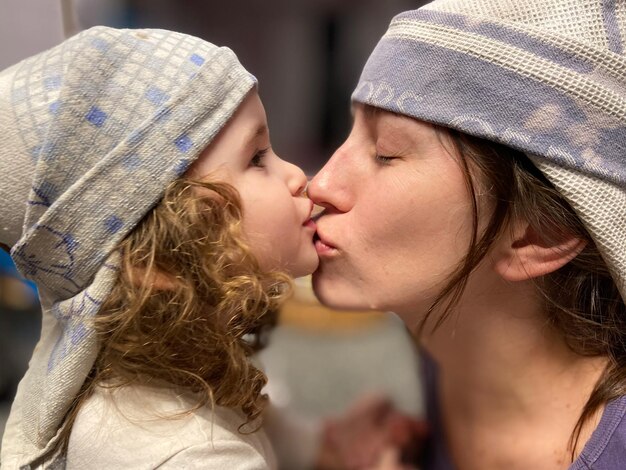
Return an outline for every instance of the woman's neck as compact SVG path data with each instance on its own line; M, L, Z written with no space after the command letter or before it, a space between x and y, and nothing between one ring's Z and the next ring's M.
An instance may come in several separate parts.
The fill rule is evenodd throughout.
M457 462L483 458L480 468L489 468L488 462L494 462L494 468L517 468L513 461L520 457L552 453L561 465L556 465L554 460L547 468L568 468L568 441L585 404L606 364L606 358L583 357L571 351L558 333L548 323L532 284L517 284L490 285L489 295L476 295L471 299L464 298L459 306L437 331L422 338L422 342L439 366L439 387L442 415L452 452ZM581 450L597 424L599 413L583 429L577 451ZM525 459L518 468L541 468Z

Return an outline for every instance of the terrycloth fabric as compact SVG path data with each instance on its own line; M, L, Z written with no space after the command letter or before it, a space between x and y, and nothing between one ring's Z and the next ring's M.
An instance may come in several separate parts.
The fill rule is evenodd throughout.
M0 242L13 246L11 254L21 274L37 283L43 308L42 336L18 392L3 439L1 460L3 468L10 469L28 465L36 466L48 452L69 405L91 367L96 355L96 341L88 323L110 291L118 269L114 247L161 198L167 184L179 176L211 141L255 84L255 79L240 65L232 51L186 35L162 30L118 30L96 26L50 50L26 60L0 73Z
M610 268L622 295L626 298L626 0L437 0L418 10L403 13L395 17L365 66L352 100L442 125L507 145L527 153L569 201L585 223Z
M270 441L262 430L252 433L241 434L237 429L247 420L241 412L217 406L212 410L208 405L186 414L194 404L193 399L171 389L155 388L140 386L129 386L112 390L99 387L80 409L72 430L65 465L67 470L100 469L114 470L189 469L222 470L230 469L243 470L266 470L277 469ZM171 416L183 413L176 420Z

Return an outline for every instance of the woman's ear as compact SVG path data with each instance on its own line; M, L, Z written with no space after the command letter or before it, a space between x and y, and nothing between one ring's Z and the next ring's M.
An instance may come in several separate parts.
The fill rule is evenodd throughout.
M559 241L548 241L539 233L527 223L520 223L515 226L504 235L500 241L499 246L494 252L495 270L502 278L508 281L523 281L542 276L555 271L562 267L577 256L585 247L586 241L576 237L564 235Z

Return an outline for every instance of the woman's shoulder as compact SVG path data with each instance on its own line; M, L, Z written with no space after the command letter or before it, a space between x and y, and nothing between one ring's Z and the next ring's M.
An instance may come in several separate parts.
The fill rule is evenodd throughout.
M597 427L578 458L572 465L569 470L586 470L590 469L601 470L611 470L619 468L626 468L626 394L607 404Z
M140 386L128 386L114 389L99 387L80 409L71 432L67 458L68 469L85 467L128 468L182 467L193 468L201 463L203 468L220 468L264 469L276 467L269 441L262 430L249 434L240 434L237 429L246 421L243 413L227 408L205 406L190 412L193 402L192 398L171 389Z

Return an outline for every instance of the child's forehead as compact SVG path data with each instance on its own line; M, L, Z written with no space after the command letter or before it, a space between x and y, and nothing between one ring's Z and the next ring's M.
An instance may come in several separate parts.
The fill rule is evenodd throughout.
M269 134L269 130L266 123L261 123L255 126L251 126L247 131L243 133L243 140L247 141L251 141L261 137L264 137Z

